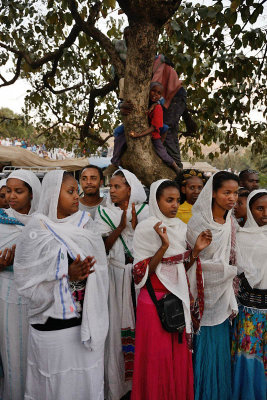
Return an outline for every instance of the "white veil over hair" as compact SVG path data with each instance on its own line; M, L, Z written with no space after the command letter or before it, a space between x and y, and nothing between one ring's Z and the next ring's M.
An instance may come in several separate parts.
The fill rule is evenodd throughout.
M6 186L6 179L1 179L0 182L0 189L1 191L2 187Z
M150 216L136 227L133 244L134 252L134 265L153 256L161 246L162 242L159 236L154 229L154 225L160 221L167 229L167 233L169 240L169 246L163 258L173 257L187 252L186 235L186 225L179 218L169 218L163 215L159 208L156 197L156 194L159 187L166 179L155 181L150 187L149 208ZM179 262L165 263L159 263L155 272L159 279L167 289L181 299L183 303L186 327L186 332L190 334L191 330L190 301L189 291L186 273L182 257ZM135 286L139 289L144 286L148 277L148 267L144 276L140 282Z
M96 260L94 267L95 272L89 275L87 279L82 315L81 340L91 351L103 346L108 329L108 308L107 304L108 286L108 274L104 244L101 237L92 228L92 220L89 213L80 211L62 219L57 219L57 207L64 171L60 170L48 172L43 181L39 211L46 212L48 216L38 213L33 217L31 223L26 226L23 236L18 241L14 264L15 278L19 293L29 299L29 320L31 324L44 324L49 317L60 319L68 319L78 316L73 298L69 288L68 275L68 255L74 260L79 253L82 260L88 256L94 256Z
M31 219L33 214L36 210L38 206L40 195L41 188L41 184L39 180L32 171L24 170L20 169L12 172L6 180L6 183L9 178L15 178L27 183L31 187L32 191L32 195L31 206L29 214L22 214L18 212L11 208L5 209L4 211L10 219L14 218L22 224L11 224L7 223L5 224L1 224L0 245L0 250L1 250L7 247L12 247L16 240L18 236L21 232L24 227Z
M230 265L230 260L233 249L234 242L233 233L234 225L231 218L231 210L227 214L225 224L220 224L214 221L212 210L213 180L216 174L209 178L192 209L193 214L187 225L187 240L190 246L194 246L196 239L201 232L208 229L212 232L212 241L210 245L200 253L200 257L204 278L204 313L201 321L201 325L206 326L213 326L224 322L232 313L238 311L237 303L235 297L233 287L233 280L237 273L237 269L235 265Z
M263 193L267 195L267 189L259 189L251 192L248 197L247 202L247 220L243 228L240 227L237 233L237 258L238 272L240 273L244 272L246 278L252 288L267 290L267 225L259 227L252 214L249 204L252 198L259 193Z
M127 221L126 226L121 235L130 252L132 252L132 244L134 231L131 224L132 214L132 203L135 203L135 208L138 215L137 217L139 222L147 218L149 214L148 209L148 205L143 203L146 201L146 194L142 184L138 178L134 174L127 170L123 169L119 169L111 176L115 176L120 171L122 172L127 182L131 188L131 192L127 212ZM109 235L113 229L105 222L101 216L104 216L102 211L107 212L115 227L118 227L122 217L123 211L113 203L110 197L110 194L108 194L106 206L99 206L95 219L95 224L100 234L104 236ZM111 257L124 263L124 250L122 242L118 239L114 244L110 252Z
M33 195L31 203L31 207L29 213L29 215L33 214L37 209L39 204L41 189L41 184L37 176L31 171L21 169L13 171L8 177L7 180L8 182L8 179L13 178L21 180L27 183L32 189L32 195Z

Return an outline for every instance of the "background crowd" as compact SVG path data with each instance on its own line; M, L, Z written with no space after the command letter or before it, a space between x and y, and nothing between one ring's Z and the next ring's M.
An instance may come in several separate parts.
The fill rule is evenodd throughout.
M21 148L26 149L39 156L43 158L47 158L57 160L63 160L67 158L71 158L74 157L74 151L68 151L64 149L60 148L47 149L45 145L45 144L40 145L38 144L32 144L30 140L17 138L0 137L0 145L3 146L15 146Z

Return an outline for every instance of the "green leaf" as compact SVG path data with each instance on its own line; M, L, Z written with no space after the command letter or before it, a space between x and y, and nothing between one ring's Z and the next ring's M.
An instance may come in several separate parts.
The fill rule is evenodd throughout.
M240 4L240 0L232 0L231 3L230 10L233 12L235 12L239 6Z

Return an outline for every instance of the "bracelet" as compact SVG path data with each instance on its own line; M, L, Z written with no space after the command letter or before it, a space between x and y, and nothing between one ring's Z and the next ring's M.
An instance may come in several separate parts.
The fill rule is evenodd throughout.
M191 254L194 261L195 260L198 258L198 255L196 256L193 255L193 249Z

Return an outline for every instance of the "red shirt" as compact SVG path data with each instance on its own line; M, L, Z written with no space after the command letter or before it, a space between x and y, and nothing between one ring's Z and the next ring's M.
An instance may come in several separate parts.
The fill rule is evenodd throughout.
M152 125L155 129L151 134L153 139L159 139L161 138L160 133L160 128L164 127L163 126L163 113L162 106L158 104L157 104L153 110L149 113L149 122L151 127Z

